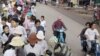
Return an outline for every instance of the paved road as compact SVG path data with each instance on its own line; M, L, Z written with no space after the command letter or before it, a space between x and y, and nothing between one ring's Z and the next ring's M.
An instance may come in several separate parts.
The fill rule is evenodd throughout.
M61 18L62 16L62 20L65 24L68 29L66 32L67 36L67 40L69 47L70 45L72 50L73 56L82 56L82 54L80 44L79 38L77 36L80 32L81 30L84 26L77 22L73 20L67 16L64 15L52 8L48 6L44 5L40 4L42 5L39 4L37 7L37 12L38 10L37 15L38 19L41 15L45 15L47 23L46 34L47 32L46 36L47 35L46 37L47 39L51 37L49 36L52 36L52 30L51 26L52 24L56 19L56 18L60 16Z

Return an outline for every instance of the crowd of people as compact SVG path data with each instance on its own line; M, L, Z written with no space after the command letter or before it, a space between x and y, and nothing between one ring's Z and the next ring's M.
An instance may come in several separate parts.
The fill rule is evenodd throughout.
M43 15L38 19L37 20L36 11L37 13L35 6L36 8L36 1L34 0L31 1L33 2L29 2L28 0L25 2L23 2L23 0L10 1L10 0L6 3L8 4L3 3L2 6L2 13L0 23L0 35L1 47L3 50L3 56L45 56L47 54L50 56L52 55L52 52L49 50L47 42L45 39L46 29L46 23L45 16ZM52 27L54 34L54 36L58 37L55 39L58 39L57 43L60 42L58 43L62 42L60 43L65 43L65 39L66 35L64 32L64 30L68 30L67 29L64 24L61 20L62 19L59 19L53 23ZM38 1L41 3L42 0ZM45 2L46 4L48 3L46 2Z
M1 16L0 31L0 38L2 46L1 46L3 49L3 56L41 56L45 55L48 50L48 46L46 41L45 38L45 31L46 25L45 16L41 16L40 19L37 19L36 16L36 11L35 7L36 5L33 0L32 4L31 2L30 4L27 0L27 2L23 4L24 3L20 3L21 1L14 2L9 0L8 4L7 5L3 3L2 8L3 8L3 12L2 12L3 14Z
M3 14L1 15L0 26L0 35L1 45L2 43L1 47L3 48L3 56L45 56L45 54L49 54L47 55L52 56L52 52L50 51L49 50L47 42L45 39L46 29L46 23L45 16L43 15L38 19L37 20L36 12L37 12L35 8L36 6L36 0L34 0L31 2L30 2L27 0L26 2L22 2L22 0L16 0L16 2L10 1L8 1L8 4L4 4L4 2L2 6L3 10ZM80 34L81 40L82 50L85 52L90 53L94 51L96 50L94 49L92 49L92 47L98 38L100 36L98 31L96 27L96 24L94 22L90 23L92 22L87 22L86 25L86 27L82 30ZM57 21L54 22L52 26L53 33L56 38L54 39L53 37L53 39L56 43L55 48L54 46L54 50L58 48L59 47L61 47L60 43L67 43L65 42L66 37L65 30L67 30L66 26L64 24L61 20L61 18L58 18ZM45 2L43 3L47 4L47 0L43 1L45 0L39 0L40 3Z

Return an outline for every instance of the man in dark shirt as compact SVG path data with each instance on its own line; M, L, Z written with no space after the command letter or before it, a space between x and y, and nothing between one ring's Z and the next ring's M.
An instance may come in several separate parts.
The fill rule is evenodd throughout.
M87 22L85 25L86 27L82 29L81 33L80 34L81 43L82 47L82 50L86 52L87 50L86 46L87 48L87 44L86 39L87 39L85 35L85 31L89 28L90 22Z
M35 22L36 32L41 31L43 31L45 33L44 27L43 27L39 24L41 23L40 20L36 20Z

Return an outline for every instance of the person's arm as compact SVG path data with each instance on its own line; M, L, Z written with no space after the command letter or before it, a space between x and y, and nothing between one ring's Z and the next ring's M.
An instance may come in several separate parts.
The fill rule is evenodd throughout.
M55 28L55 21L52 26L52 29L54 32Z
M97 29L95 29L96 37L99 38L100 36L100 35Z
M23 28L23 33L22 37L24 38L24 42L27 42L27 34L25 28L23 26L22 30Z
M47 49L48 51L48 46L46 41L44 39L44 51L45 53Z
M62 24L65 30L67 30L67 28L63 22L62 23Z
M27 50L26 46L27 48L26 44L23 49L24 49L25 56L26 54L27 56L27 52L26 48Z
M89 30L88 28L85 32L85 35L87 39L89 38L88 33L89 35Z
M14 36L15 35L10 35L8 40L9 41L5 42L4 46L5 44L5 46L10 43Z

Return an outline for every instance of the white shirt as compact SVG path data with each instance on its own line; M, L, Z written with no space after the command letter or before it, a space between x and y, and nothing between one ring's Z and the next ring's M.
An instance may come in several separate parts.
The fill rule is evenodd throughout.
M24 27L19 25L20 26L14 27L16 28L12 27L10 29L11 34L15 34L16 31L20 31L22 33L22 37L23 41L25 41L26 43L27 38L27 34L25 28Z
M41 27L42 25L45 29L46 25L46 21L44 20L42 21L41 22Z
M32 14L35 16L36 16L36 10L34 6L32 6L31 9Z
M40 41L38 41L38 45L40 45L42 49L40 50L42 50L41 55L45 55L46 50L48 50L48 46L46 41L44 40Z
M29 25L29 29L32 29L30 28L35 27L34 23L35 24L34 22L30 22Z
M26 55L30 53L35 53L37 55L35 56L40 56L41 54L41 46L37 44L36 43L34 47L30 47L32 46L29 44L28 44L24 46L24 50L26 54Z
M3 44L7 42L9 37L4 34L6 33L4 33L1 38L1 40ZM9 35L10 37L10 34Z
M3 26L0 22L0 36L2 34L3 30Z
M86 30L85 35L89 36L88 37L88 40L95 40L95 36L99 36L99 31L98 33L97 29L92 30L92 28L91 30L90 28Z
M3 56L16 56L16 54L15 50L11 49L7 50L6 50Z
M34 26L30 29L30 33L36 33L37 31L36 27Z

